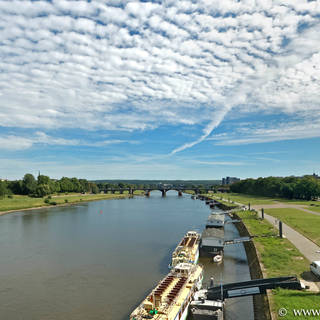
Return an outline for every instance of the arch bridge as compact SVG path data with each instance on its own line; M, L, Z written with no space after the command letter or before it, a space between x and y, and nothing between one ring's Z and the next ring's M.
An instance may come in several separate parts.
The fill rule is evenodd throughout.
M115 194L113 193L118 192L121 194L125 193L123 192L127 190L129 194L133 195L135 191L144 191L145 195L145 196L149 197L151 192L156 190L161 192L162 193L162 197L165 197L167 192L171 190L173 190L177 191L179 196L182 196L182 193L186 191L186 190L190 190L195 191L195 194L199 194L202 192L208 193L209 189L210 191L212 189L204 188L181 187L177 187L171 186L173 187L161 187L141 188L116 188L108 189L104 190L105 193L109 193Z

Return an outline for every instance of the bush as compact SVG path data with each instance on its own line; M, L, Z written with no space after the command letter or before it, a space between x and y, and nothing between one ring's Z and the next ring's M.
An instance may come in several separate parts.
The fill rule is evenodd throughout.
M50 202L48 198L47 197L44 201L44 203L49 204L49 202Z
M52 199L52 196L50 195L46 198L51 199Z
M68 203L68 199L64 199L65 203Z
M49 205L57 205L57 202L53 201L49 203L51 204Z
M13 195L8 195L8 198L11 199L13 198Z

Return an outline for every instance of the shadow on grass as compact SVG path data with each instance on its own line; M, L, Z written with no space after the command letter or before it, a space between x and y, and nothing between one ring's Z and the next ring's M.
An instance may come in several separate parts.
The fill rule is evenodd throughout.
M311 271L306 271L300 274L300 275L302 279L308 281L316 283L319 285L320 283L320 278L316 277Z

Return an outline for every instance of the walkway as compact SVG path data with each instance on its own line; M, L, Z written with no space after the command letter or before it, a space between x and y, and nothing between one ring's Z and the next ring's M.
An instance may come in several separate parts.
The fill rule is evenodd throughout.
M282 222L283 228L283 233L288 240L307 258L310 262L315 260L320 261L320 247L313 242L302 235L286 224ZM250 207L259 212L263 208L267 209L268 208L293 208L297 209L302 210L299 205L293 205L282 203L277 204L267 205L254 205ZM265 213L264 215L265 219L278 228L278 219ZM315 212L306 209L302 211L304 211L318 215L320 215L319 213ZM244 205L237 202L233 202L236 204L243 207ZM246 209L249 208L245 205ZM223 199L225 201L229 200Z
M320 260L320 247L313 242L302 235L284 223L282 223L283 227L283 233L288 240L310 261ZM275 226L277 229L279 226L279 220L276 218L265 213L264 215L265 219Z

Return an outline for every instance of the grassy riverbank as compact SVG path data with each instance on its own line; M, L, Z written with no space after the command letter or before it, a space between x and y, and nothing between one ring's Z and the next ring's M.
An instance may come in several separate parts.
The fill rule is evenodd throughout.
M241 203L247 206L249 202L252 205L271 204L275 203L275 199L271 198L255 196L248 195L244 194L232 193L218 193L214 195L217 197L222 197L225 199L232 201Z
M307 207L307 209L312 211L320 213L320 203L319 205L315 205Z
M299 251L286 239L281 239L276 236L278 232L271 224L264 220L259 220L255 212L241 211L237 213L243 221L251 235L267 235L271 237L256 237L253 241L258 252L259 258L263 268L263 271L267 277L274 277L294 274L302 278L309 269L309 263L305 257L301 255ZM277 315L279 308L286 308L288 311L288 315L281 318L286 319L295 319L292 310L302 308L317 308L317 303L320 298L319 294L315 294L306 292L279 289L272 291L271 300L271 307L273 314Z
M317 244L320 245L320 215L315 215L311 213L305 212L298 209L290 208L278 208L276 209L267 209L264 211L268 214L273 216L282 221Z
M59 194L60 195L54 195L49 199L49 203L45 203L45 198L34 198L26 196L19 195L15 195L11 198L5 197L7 198L0 199L0 214L9 211L19 210L26 209L52 206L55 202L55 205L70 204L81 202L109 199L116 199L125 198L129 196L128 194L67 194L63 195Z
M276 204L280 202L295 205L302 205L307 207L308 209L313 210L319 210L320 212L320 202L315 201L311 201L292 199L279 198L267 197L263 197L254 195L250 195L237 193L217 193L212 195L218 199L221 197L228 200L238 202L243 204L247 206L249 202L251 205L265 205Z

